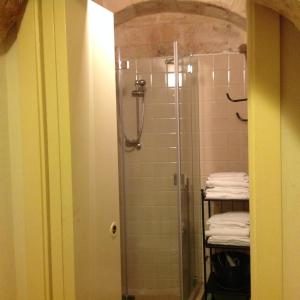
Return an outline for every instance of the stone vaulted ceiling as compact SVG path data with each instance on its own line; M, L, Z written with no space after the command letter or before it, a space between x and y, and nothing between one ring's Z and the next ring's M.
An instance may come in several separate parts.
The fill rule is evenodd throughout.
M135 15L135 5L140 4L149 5L154 3L162 5L162 6L167 5L170 7L175 7L179 3L187 3L191 2L195 3L199 2L200 3L219 7L239 16L245 18L246 16L246 6L247 0L196 0L192 1L186 0L95 0L104 6L115 13L119 13L125 10L131 13L133 18ZM256 2L271 8L278 12L287 18L296 25L296 26L300 31L300 0L255 0Z

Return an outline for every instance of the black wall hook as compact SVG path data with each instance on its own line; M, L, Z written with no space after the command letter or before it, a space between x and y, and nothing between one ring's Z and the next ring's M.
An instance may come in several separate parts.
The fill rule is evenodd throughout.
M228 94L230 93L226 93L226 96L228 100L235 103L240 102L244 102L248 100L248 98L232 99L230 95ZM236 112L236 114L236 115L239 120L243 122L247 122L249 120L245 118L242 118L238 112Z
M230 93L226 93L227 99L232 102L244 102L248 100L248 98L233 99L231 97L229 94Z
M239 120L243 122L248 122L248 119L242 118L238 112L236 112L236 115Z

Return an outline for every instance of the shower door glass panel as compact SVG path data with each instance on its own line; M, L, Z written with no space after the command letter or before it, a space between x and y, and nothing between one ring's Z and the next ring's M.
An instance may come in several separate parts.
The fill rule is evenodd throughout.
M178 181L177 167L178 163L177 117L175 100L176 92L176 78L174 60L173 44L159 45L161 55L146 47L137 49L133 48L121 49L117 51L118 56L116 60L118 88L119 151L120 163L121 210L122 226L122 250L123 292L124 296L133 296L136 300L143 299L181 299L181 245L179 241L180 211L176 181ZM144 94L137 97L138 86L135 80L145 80ZM138 131L142 128L139 145L130 145L125 141L138 138Z
M200 198L199 192L200 188L200 180L199 176L200 170L199 157L199 107L197 77L198 77L197 66L197 58L196 58L185 53L181 53L179 44L178 51L178 87L179 91L178 95L179 107L179 138L180 160L181 184L180 194L181 236L182 278L182 296L184 300L189 298L194 289L197 289L199 279L201 276L198 269L199 262L195 259L199 256L195 252L195 236L197 229L195 226L194 214Z

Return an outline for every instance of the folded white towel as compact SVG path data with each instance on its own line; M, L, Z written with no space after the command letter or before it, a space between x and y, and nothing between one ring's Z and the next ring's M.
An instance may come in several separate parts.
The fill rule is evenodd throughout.
M210 225L225 225L230 224L234 225L237 224L237 226L241 225L248 225L250 224L250 220L249 213L247 212L241 212L236 211L232 212L228 212L219 214L216 214L212 216L207 220L207 224Z
M209 224L209 229L218 229L223 228L225 227L229 229L231 228L235 229L240 228L244 228L249 229L249 224L248 224L241 222L237 222L235 221L230 223L228 222L219 222L222 224L215 223Z
M211 179L206 181L206 185L208 188L221 187L233 187L233 188L237 187L241 187L248 188L249 187L249 183L245 181L239 181L229 180L225 180Z
M248 177L247 173L243 172L220 172L216 173L213 173L208 176L211 178L224 178L224 177L239 178Z
M211 180L216 181L214 180L221 181L225 181L242 182L249 182L249 177L214 177L208 176L207 180Z
M225 245L244 246L249 246L250 244L250 238L248 237L244 237L226 236L212 236L208 238L208 243L212 244Z
M248 200L249 198L249 193L245 192L246 193L239 193L241 194L223 192L206 192L206 197L207 199L224 200Z
M250 235L250 230L249 226L244 228L240 227L225 227L211 228L210 226L209 230L205 231L205 234L207 237L212 236L225 236L244 237L249 237Z
M228 187L217 187L209 188L205 191L210 193L213 192L224 193L237 194L241 194L248 193L248 191L249 189L245 187L232 187L226 186Z

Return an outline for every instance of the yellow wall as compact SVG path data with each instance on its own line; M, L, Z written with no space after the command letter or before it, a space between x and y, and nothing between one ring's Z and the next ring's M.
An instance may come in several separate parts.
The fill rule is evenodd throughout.
M300 106L299 85L300 63L300 33L289 21L270 9L257 4L253 1L249 1L249 67L250 73L249 98L249 107L251 199L252 279L252 298L257 300L264 299L287 299L295 300L300 298L299 279L300 255L299 257L300 227L300 182Z
M87 23L87 1L62 0L32 0L28 3L18 32L4 45L0 55L1 76L0 81L1 94L0 143L0 201L0 241L2 248L0 259L0 299L10 300L76 300L74 280L76 269L78 299L121 299L120 266L120 238L111 236L109 229L112 221L119 223L117 157L117 143L113 28L113 15L94 3L90 11L92 15ZM71 132L73 137L74 171L72 178L71 146ZM72 179L74 186L76 210L73 215ZM76 239L74 246L73 233L75 223ZM76 268L74 268L74 248L76 252ZM73 120L70 128L70 112ZM94 180L89 180L89 172ZM103 25L107 30L101 31ZM91 31L94 37L90 38Z
M47 201L46 185L45 184L44 137L42 113L42 104L40 80L40 72L38 44L38 11L37 1L29 1L17 35L13 31L6 42L2 44L0 61L1 67L1 119L0 123L1 139L0 173L1 223L1 254L0 259L1 263L0 274L1 278L0 299L49 299L50 291L48 264L48 246L46 209ZM4 280L2 272L6 272Z
M283 283L284 299L289 300L295 300L300 299L300 285L299 281L300 275L300 257L299 253L300 243L300 164L300 87L300 33L291 22L282 17L281 20L281 138L282 160L282 192L283 205L282 209L283 217Z
M12 214L13 212L11 191L10 164L9 130L9 122L8 99L6 91L7 87L6 78L6 72L5 55L1 55L0 60L0 91L1 89L0 98L0 200L0 246L1 250L0 263L0 299L12 300L16 299L16 276L15 271L14 238L13 218Z
M72 156L73 164L72 168L73 180L74 207L75 259L75 272L76 296L78 300L90 299L95 288L93 282L91 267L93 263L91 253L91 235L92 235L90 223L91 208L90 197L90 141L89 130L90 126L89 122L90 112L89 87L89 47L88 34L87 3L84 1L71 1L66 1L66 20L68 52L68 56L70 95L71 138L72 140ZM76 22L72 21L76 18Z
M265 7L255 4L255 1L249 1L249 30L248 34L249 42L249 53L248 57L249 71L249 159L250 187L251 193L250 198L251 226L251 259L252 299L257 300L263 300L267 299L282 300L282 226L281 171L280 109L280 23L279 15Z
M46 141L47 153L46 162L48 174L47 181L48 185L49 201L48 200L49 233L51 237L51 246L50 250L51 262L51 273L52 295L54 300L71 299L75 299L74 272L74 255L73 220L72 176L70 134L68 72L67 52L66 45L65 1L57 0L51 0L43 1L37 0L40 4L40 16L43 22L39 23L41 48L41 63L43 67L43 80L42 85L45 104L44 110L47 134L47 141Z

